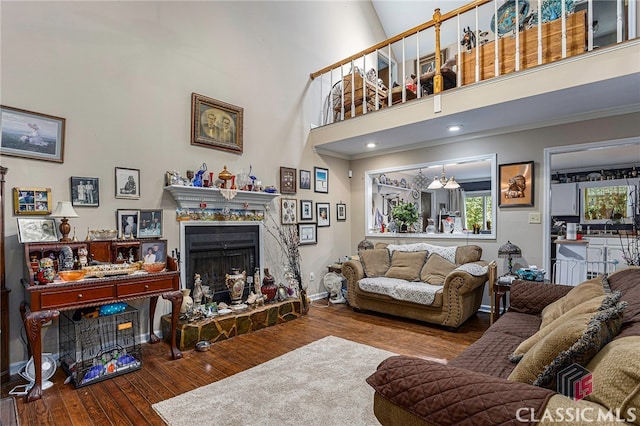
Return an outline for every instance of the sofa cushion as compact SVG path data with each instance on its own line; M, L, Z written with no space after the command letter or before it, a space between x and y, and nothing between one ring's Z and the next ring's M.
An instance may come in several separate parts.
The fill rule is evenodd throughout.
M390 265L390 256L389 251L385 248L379 249L375 249L363 251L360 255L360 260L366 277L375 277L384 276Z
M424 264L427 253L426 251L410 252L394 251L392 255L391 265L385 274L385 277L403 279L409 281L418 281L421 270Z
M591 372L594 385L592 393L586 397L587 400L599 403L612 410L620 410L621 416L629 421L634 420L629 417L628 407L640 407L640 355L640 336L633 336L615 340L606 345L587 365L587 369ZM640 417L636 411L635 423L640 425Z
M442 290L442 286L428 284L420 282L410 282L403 279L379 277L373 278L364 278L358 281L358 285L360 289L367 292L389 296L394 299L425 305L432 305L436 299L436 294Z
M578 285L568 292L565 296L550 304L542 310L542 322L541 327L546 326L566 312L578 305L597 296L601 296L605 294L602 282L602 277L599 276L584 282Z
M554 390L556 390L558 373L575 363L583 366L587 366L590 360L606 345L617 335L621 327L623 312L627 305L627 302L620 302L614 307L598 312L590 321L587 328L580 338L568 349L560 353L544 370L536 379L532 384Z
M482 248L476 245L469 245L465 246L459 246L456 251L455 258L455 263L462 264L479 261L482 256Z
M435 285L443 285L447 275L455 269L457 265L445 259L436 253L433 253L428 256L427 260L421 270L420 275L420 280L427 283Z

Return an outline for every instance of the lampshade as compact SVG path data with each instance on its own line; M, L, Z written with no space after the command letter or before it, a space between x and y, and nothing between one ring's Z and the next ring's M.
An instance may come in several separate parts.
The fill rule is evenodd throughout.
M515 257L520 257L522 253L520 248L509 241L500 247L499 246L498 255L498 256L502 258Z
M78 217L78 215L73 208L70 201L60 201L57 205L54 211L50 215L50 217L59 218L68 217L66 218L74 217Z
M443 165L442 170L442 174L440 178L436 176L427 189L442 189L440 188L449 189L456 189L460 187L460 186L455 180L453 176L447 179Z

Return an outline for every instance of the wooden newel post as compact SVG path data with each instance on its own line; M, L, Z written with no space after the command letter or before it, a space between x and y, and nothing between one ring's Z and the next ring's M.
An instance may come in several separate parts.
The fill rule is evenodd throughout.
M441 71L441 66L440 35L441 16L439 8L436 8L433 17L435 32L435 74L433 78L433 93L437 94L443 91L443 81Z

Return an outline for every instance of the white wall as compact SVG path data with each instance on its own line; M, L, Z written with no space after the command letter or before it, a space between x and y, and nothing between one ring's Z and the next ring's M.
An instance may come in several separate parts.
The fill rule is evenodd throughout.
M330 228L318 229L318 245L301 247L304 275L315 272L316 280L308 286L310 295L323 291L320 279L331 261L352 252L351 221L355 214L351 199L348 161L317 156L307 142L309 126L318 116L319 95L310 91L309 74L384 39L370 2L221 2L1 2L0 103L9 106L66 118L64 164L2 156L1 164L9 169L5 188L31 186L52 188L53 204L70 199L69 176L87 176L100 178L100 208L77 208L79 218L69 220L80 240L85 238L87 229L113 229L117 209L164 209L164 234L170 250L178 246L178 225L174 218L175 201L163 189L165 170L197 169L205 161L210 171L220 172L225 164L233 174L253 166L253 171L263 183L279 186L279 166L313 171L313 166L326 167L330 171L328 195L300 189L296 198L330 203L335 216L335 202L347 202L348 222L336 222L333 216ZM244 108L244 154L240 155L190 145L190 99L192 91ZM26 349L19 337L21 324L17 307L25 295L19 283L23 268L23 251L17 240L11 197L5 207L6 277L10 293L10 363L26 360ZM114 196L114 170L114 166L141 169L141 200L116 200ZM57 351L55 327L44 332L45 351ZM159 303L158 313L168 313L168 302ZM133 304L146 312L146 304L137 301ZM159 329L159 314L153 328Z

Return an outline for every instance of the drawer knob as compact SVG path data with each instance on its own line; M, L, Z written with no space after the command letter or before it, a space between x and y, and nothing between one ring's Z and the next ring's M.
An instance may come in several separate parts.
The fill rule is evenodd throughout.
M147 283L144 287L145 290L148 290L149 289L149 285Z
M83 298L83 294L81 293L79 293L77 297L79 298L77 299L82 299Z

